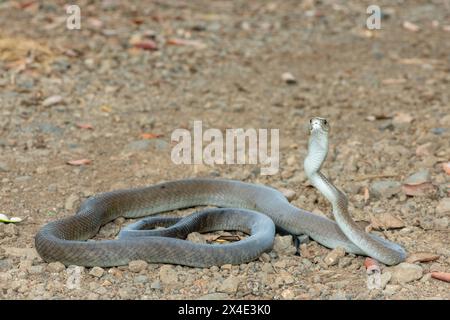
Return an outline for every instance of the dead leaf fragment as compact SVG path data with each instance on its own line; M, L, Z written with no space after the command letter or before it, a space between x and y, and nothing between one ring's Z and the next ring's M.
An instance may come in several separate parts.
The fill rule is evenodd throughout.
M88 159L80 159L78 160L73 160L67 161L67 164L74 166L88 165L92 163L92 160Z
M417 252L417 253L410 254L406 260L406 262L410 263L421 262L428 262L437 260L441 256L432 253L424 252Z
M442 272L432 272L431 275L432 278L440 280L447 282L450 282L450 273Z
M373 230L380 230L397 229L405 227L405 225L403 221L389 213L383 213L376 216L371 215L371 223L370 225Z
M406 79L402 78L395 79L393 78L382 79L382 84L389 85L402 84L406 82Z

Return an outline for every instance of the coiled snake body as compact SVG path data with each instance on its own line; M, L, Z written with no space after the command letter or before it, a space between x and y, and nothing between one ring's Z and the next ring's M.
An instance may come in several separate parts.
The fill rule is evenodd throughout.
M328 248L343 247L346 252L370 256L388 265L401 263L407 255L401 246L362 230L355 224L348 213L346 196L319 172L328 152L328 122L322 118L313 118L310 122L310 137L307 157L304 162L304 169L310 181L332 204L335 221L311 213L291 205L279 191L265 186L230 180L212 179L190 179L167 182L143 188L114 191L101 194L84 201L76 215L51 222L41 228L35 238L35 245L38 252L45 261L59 261L67 265L100 266L106 267L124 265L133 260L143 260L153 263L168 263L199 267L227 264L241 264L255 259L263 252L269 250L273 244L275 225L294 235L305 234ZM86 241L97 233L101 226L119 217L134 218L199 205L210 205L220 207L195 213L185 218L148 217L122 230L118 240ZM228 244L198 244L183 239L192 231L204 232L217 230L240 230L251 235L243 240ZM145 230L156 226L168 227L161 230Z

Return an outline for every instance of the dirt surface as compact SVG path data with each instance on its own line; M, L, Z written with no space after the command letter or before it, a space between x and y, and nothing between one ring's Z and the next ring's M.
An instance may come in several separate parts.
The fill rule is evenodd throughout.
M147 4L106 1L78 1L82 17L80 30L67 30L64 1L0 1L0 213L27 218L20 225L0 224L0 297L4 299L219 299L450 299L450 283L431 278L431 272L450 272L449 201L450 176L442 169L450 160L450 7L448 1L378 1L383 11L381 30L370 31L365 28L367 1L156 1ZM84 199L101 192L196 176L231 178L295 191L294 205L321 214L330 212L329 204L305 179L302 162L306 152L307 124L312 116L327 117L331 124L331 145L324 171L348 194L352 216L361 223L378 221L388 229L382 235L404 246L410 255L422 251L430 262L413 262L394 267L382 267L381 288L368 290L364 257L342 256L313 242L301 246L301 256L296 255L290 236L278 236L276 249L252 263L203 269L135 262L129 266L102 269L78 268L44 263L34 251L34 235L43 224L73 214ZM192 129L194 119L203 121L204 128L280 128L280 172L271 176L259 175L259 165L175 165L171 160L171 133L178 128ZM120 219L100 230L100 238L114 237L124 221ZM88 165L70 166L67 161L89 159ZM297 81L289 85L281 77L288 71Z

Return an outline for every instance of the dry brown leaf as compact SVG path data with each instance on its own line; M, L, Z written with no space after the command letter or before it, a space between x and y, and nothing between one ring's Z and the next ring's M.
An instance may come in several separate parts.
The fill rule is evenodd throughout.
M428 262L437 260L441 256L432 253L422 252L416 252L418 253L413 253L407 257L406 262L410 263L421 262Z
M88 24L94 28L95 28L99 29L103 27L104 24L103 21L97 18L92 17L87 19Z
M379 36L379 33L375 32L371 30L361 30L363 31L359 32L360 35L366 38L375 38Z
M450 162L447 162L442 164L443 170L447 173L445 174L450 175Z
M410 196L423 196L431 194L435 192L436 190L435 186L430 182L425 182L423 183L414 185L408 184L404 184L402 187L403 192L407 195Z
M396 229L405 227L405 225L403 221L389 213L383 213L376 216L371 215L371 223L370 225L373 230L381 230Z
M92 160L88 159L80 159L78 160L73 160L67 161L67 164L74 166L88 165L92 163Z
M432 272L431 275L432 279L433 278L447 282L450 282L450 273L442 272Z
M77 127L81 129L94 130L94 127L90 124L83 124L80 123L76 124Z

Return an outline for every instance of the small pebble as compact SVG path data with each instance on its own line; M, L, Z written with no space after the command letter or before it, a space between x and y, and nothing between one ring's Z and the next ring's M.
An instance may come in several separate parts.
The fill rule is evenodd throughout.
M138 273L146 269L148 265L149 264L145 261L141 260L136 260L129 262L128 266L130 271L133 272Z

